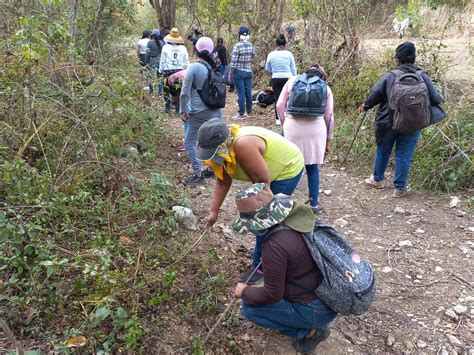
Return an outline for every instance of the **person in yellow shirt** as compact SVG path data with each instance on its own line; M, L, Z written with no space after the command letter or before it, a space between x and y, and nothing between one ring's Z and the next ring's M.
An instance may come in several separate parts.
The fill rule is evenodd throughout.
M283 193L288 196L292 195L300 180L304 166L304 160L302 154L297 146L277 133L260 127L251 126L241 127L235 123L229 126L219 118L209 120L201 126L198 132L198 149L197 158L212 168L216 177L216 182L210 210L207 220L207 227L212 227L217 221L220 208L231 186L233 180L246 181L253 183L268 183L273 194ZM259 265L261 258L261 247L266 233L256 234L256 244L253 257L253 269ZM249 283L255 283L263 278L263 270L257 270ZM246 280L253 270L249 270L242 275L242 279Z

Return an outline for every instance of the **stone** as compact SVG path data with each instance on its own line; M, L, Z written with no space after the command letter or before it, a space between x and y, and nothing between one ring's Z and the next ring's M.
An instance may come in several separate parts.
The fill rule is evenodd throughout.
M438 353L438 355L449 355L449 352L444 348L442 348Z
M412 341L408 340L404 340L406 341L403 341L403 343L408 350L410 350L414 349L414 345Z
M459 304L455 306L454 305L453 309L456 314L461 315L466 313L468 309L466 306Z
M456 216L458 217L462 217L466 216L467 213L464 211L460 210L456 210Z
M392 268L388 267L390 266L385 266L382 270L383 273L388 273L392 272Z
M438 266L435 267L435 272L438 273L445 271L444 270L442 267Z
M460 198L457 196L451 196L451 200L449 204L450 209L451 208L453 208L457 207L460 201Z
M173 205L172 210L175 215L180 223L186 228L192 230L197 230L197 219L192 210L186 207L180 206L174 206Z
M399 206L396 206L394 209L394 213L403 214L407 213L405 212L407 211L403 208Z
M449 318L456 321L458 320L458 316L457 315L454 311L454 310L450 308L451 309L447 309L444 314Z
M349 223L349 222L342 218L339 218L335 220L334 223L338 226L342 228L346 227Z
M325 190L323 191L324 195L329 196L333 195L332 194L332 190Z
M468 227L468 229L470 232L474 232L474 227Z
M394 345L395 341L395 337L394 336L390 334L391 335L388 335L386 339L385 344L390 347Z
M412 242L409 240L402 240L404 241L400 241L398 245L401 247L410 247L412 246Z
M426 342L420 339L418 339L416 344L417 348L422 349L427 347L429 345Z
M425 232L425 231L421 229L417 229L415 232L415 234L424 234Z
M462 346L462 342L455 336L451 334L448 334L447 337L449 341L453 346L460 347Z
M466 296L464 300L466 303L473 304L474 302L474 296L468 296L467 297Z

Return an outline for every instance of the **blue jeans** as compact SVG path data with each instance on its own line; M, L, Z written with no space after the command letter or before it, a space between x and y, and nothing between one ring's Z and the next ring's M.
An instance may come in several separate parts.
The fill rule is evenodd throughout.
M319 168L318 164L313 164L309 165L305 165L307 175L310 203L310 207L314 207L318 206L319 202L318 203L319 191L320 178L319 175Z
M283 193L288 196L291 196L295 190L301 178L302 170L298 175L292 178L276 181L271 182L270 187L273 194ZM267 233L264 230L263 232L257 231L251 231L256 237L256 244L253 253L253 260L252 267L255 268L257 267L261 260L261 253L263 242Z
M395 167L393 187L396 189L402 189L406 187L410 168L411 161L416 145L422 131L420 130L409 133L398 133L392 130L389 130L377 145L375 162L374 165L374 181L381 181L385 178L384 174L387 167L394 144L396 143L395 148Z
M234 69L233 76L233 80L236 90L237 88L239 110L239 114L242 115L246 112L251 114L252 108L252 94L251 90L252 86L252 72L242 71L243 70Z
M325 304L318 299L306 305L296 303L283 300L272 304L258 305L250 305L242 302L242 313L246 319L262 327L270 329L276 330L294 339L300 339L305 337L313 329L323 329L328 328L331 322L333 321L337 314L333 311Z

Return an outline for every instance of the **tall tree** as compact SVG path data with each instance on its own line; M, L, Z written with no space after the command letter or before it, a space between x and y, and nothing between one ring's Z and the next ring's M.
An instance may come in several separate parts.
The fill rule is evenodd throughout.
M175 26L176 18L176 0L149 0L150 5L155 9L158 24L160 28L167 27L171 28Z

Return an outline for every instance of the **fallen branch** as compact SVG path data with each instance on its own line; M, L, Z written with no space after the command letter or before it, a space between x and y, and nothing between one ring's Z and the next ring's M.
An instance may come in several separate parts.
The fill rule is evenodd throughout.
M0 318L0 327L3 331L8 339L13 345L16 348L17 354L22 355L24 354L24 349L21 343L17 341L13 333L3 318Z

